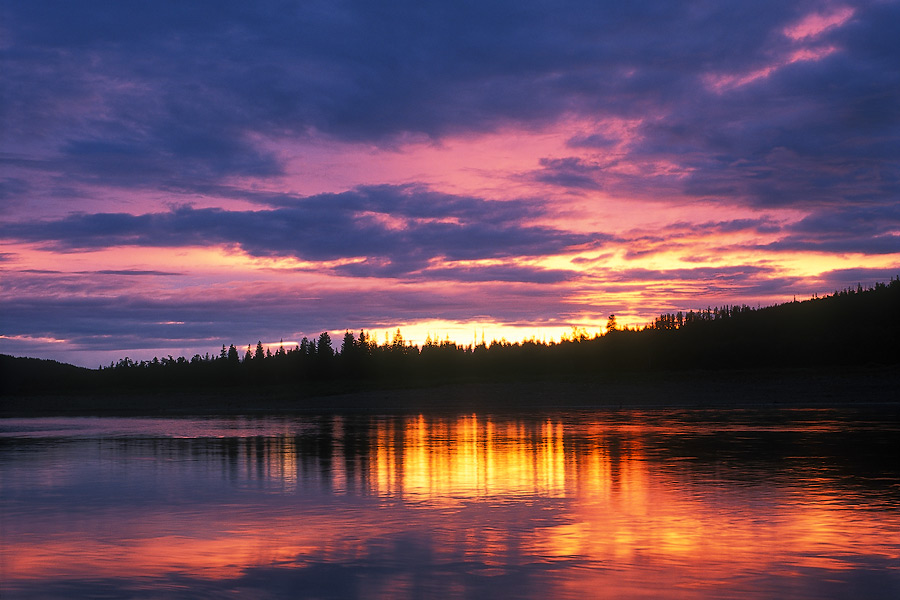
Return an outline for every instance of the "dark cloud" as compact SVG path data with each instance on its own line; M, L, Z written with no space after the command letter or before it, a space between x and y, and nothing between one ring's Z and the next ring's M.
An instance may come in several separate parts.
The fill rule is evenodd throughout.
M7 212L12 208L12 204L16 202L28 192L30 186L25 179L18 177L8 177L0 179L0 214Z
M627 269L606 274L606 279L614 282L625 283L639 281L651 283L658 282L688 282L700 284L694 291L706 294L734 293L736 289L741 289L741 295L756 296L782 289L796 280L773 277L773 270L769 267L749 265L738 265L731 267L699 267L680 269Z
M539 161L541 169L533 174L535 181L561 186L565 188L588 189L599 189L602 168L598 165L589 163L578 157L569 157L556 159L543 158Z
M653 298L646 299L644 311L660 314L672 310L698 310L710 305L722 305L741 304L766 306L791 300L792 296L810 294L821 288L821 282L808 278L779 275L776 269L766 266L748 264L731 266L666 269L644 269L602 270L597 274L612 289L628 289L637 281L647 288L653 290ZM634 310L629 305L625 310Z
M604 236L575 234L546 227L521 225L522 220L540 215L544 209L536 202L493 201L435 193L421 188L380 186L343 193L300 198L291 206L259 211L233 211L180 207L164 213L134 215L123 213L74 214L57 220L19 222L0 225L0 237L38 243L66 252L120 246L164 247L225 245L236 246L254 256L291 256L316 262L359 257L367 259L362 265L343 267L344 274L398 276L422 269L434 258L452 260L493 259L554 254L573 246L603 242Z
M766 205L844 201L876 201L898 191L898 116L900 7L891 3L857 3L853 20L808 42L790 40L782 31L808 13L824 10L819 2L755 2L752 7L655 1L634 3L574 2L562 7L552 2L393 2L387 5L364 2L285 4L281 3L201 2L152 8L113 2L74 6L68 2L7 3L2 12L12 43L4 52L4 122L11 148L36 146L45 167L72 177L141 185L210 181L232 175L268 176L282 173L281 158L257 145L254 136L295 137L317 132L343 139L385 143L407 132L436 138L453 133L492 131L505 124L547 124L565 115L641 118L640 138L629 150L632 159L666 156L692 172L682 189L699 196ZM781 63L769 76L717 92L704 83L711 74L739 76ZM557 165L554 183L580 188L609 186L572 166ZM572 147L603 149L614 143L606 132L586 132L570 141ZM832 45L838 50L828 57L785 64L793 51ZM613 180L621 191L643 183L638 180Z
M520 282L548 284L560 283L574 279L580 275L576 272L557 269L549 269L512 265L505 265L495 266L460 267L429 269L422 274L428 278L435 280L466 281L474 282L495 281Z
M900 279L900 267L895 268L861 268L837 269L820 274L816 279L824 285L826 290L839 291L848 288L856 289L858 285L868 288L872 287L877 283L887 283L894 279Z
M780 233L784 227L767 217L752 219L748 218L696 223L684 221L678 221L659 227L652 231L641 229L630 231L616 237L615 241L626 248L625 256L629 259L644 257L661 252L670 252L675 249L686 249L698 238L715 245L727 245L733 243L727 236L738 232L749 232L761 235ZM721 234L724 238L716 239ZM702 258L703 262L710 259Z
M591 133L593 134L576 136L567 141L567 146L574 148L587 148L606 149L614 147L621 142L619 139L600 133Z
M677 107L664 119L646 124L642 132L644 139L634 151L654 155L679 156L679 163L692 170L685 184L685 192L698 196L749 203L760 206L830 206L846 204L895 204L900 190L900 68L896 60L900 53L894 33L900 25L900 5L892 4L857 5L854 18L844 26L825 32L815 44L816 48L834 47L834 52L821 59L782 64L800 45L782 37L767 59L754 67L760 69L782 62L781 66L767 75L717 94L701 94ZM755 70L752 62L744 66L745 73Z
M837 209L816 211L797 222L785 228L787 235L775 242L764 246L765 249L781 251L812 251L836 253L891 254L900 253L900 204L884 206L852 206Z
M609 279L622 282L639 281L662 281L666 280L697 281L733 284L756 280L767 276L772 273L772 269L767 267L744 265L727 267L705 267L655 270L645 269L627 269L610 274Z
M80 274L120 275L129 276L139 276L137 277L149 276L153 277L160 276L178 276L183 275L183 273L175 272L152 270L121 269L123 270L101 270L90 272L81 272Z
M712 224L717 230L723 233L730 233L747 230L749 229L761 234L766 234L779 232L782 229L780 225L773 223L769 218L761 218L757 219L738 219L722 222ZM701 228L706 226L702 223Z
M885 207L849 207L841 209L815 212L799 221L788 228L791 233L803 235L831 237L840 232L845 236L854 238L865 237L876 237L896 231L900 225L900 205Z
M700 222L676 221L658 228L656 236L641 236L641 239L653 239L657 241L664 241L689 236L725 234L744 232L752 232L758 234L768 234L777 233L783 231L783 226L774 221L769 217L759 217L757 218L744 218L725 220Z

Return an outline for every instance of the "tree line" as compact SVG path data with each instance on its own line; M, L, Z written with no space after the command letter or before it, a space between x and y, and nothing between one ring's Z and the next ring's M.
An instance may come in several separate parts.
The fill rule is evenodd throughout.
M833 367L874 364L900 365L900 277L889 282L837 291L832 295L764 307L734 305L663 314L643 328L620 328L611 314L604 334L588 335L586 331L575 329L561 340L546 342L533 339L516 342L504 340L465 345L429 337L421 347L407 342L398 328L392 339L380 344L368 331L345 332L338 346L326 332L288 348L280 344L274 352L259 341L239 350L234 344L223 345L217 354L175 358L171 356L136 362L127 357L90 373L61 372L55 379L82 387L151 391L157 389L258 387L268 385L330 385L338 381L362 386L476 380L517 380L611 376L665 371L772 368ZM47 378L33 377L30 385L53 385ZM19 375L20 389L25 387L24 378Z

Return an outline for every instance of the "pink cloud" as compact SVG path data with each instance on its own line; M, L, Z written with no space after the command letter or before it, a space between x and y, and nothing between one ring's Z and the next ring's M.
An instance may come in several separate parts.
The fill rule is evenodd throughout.
M838 51L836 46L822 46L820 47L804 47L796 49L786 55L780 56L770 64L751 71L740 73L715 73L703 75L703 80L707 88L719 94L766 78L785 66L800 62L819 61Z
M739 87L767 77L778 68L776 65L771 65L745 73L731 74L708 74L704 76L704 82L708 88L717 93L722 93L731 89Z
M788 27L783 30L784 35L793 40L804 40L808 38L816 37L828 30L845 24L855 13L854 9L846 6L838 7L826 12L817 12L809 14L795 24Z
M833 46L828 46L826 47L802 48L791 53L787 61L790 64L805 61L815 61L820 60L832 54L837 51L837 48Z

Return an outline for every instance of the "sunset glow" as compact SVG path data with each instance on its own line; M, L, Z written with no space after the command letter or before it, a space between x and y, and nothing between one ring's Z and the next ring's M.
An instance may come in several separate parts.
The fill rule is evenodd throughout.
M898 2L780 3L754 8L662 2L552 4L493 3L493 10L442 3L377 8L367 1L292 13L278 6L225 3L144 9L124 4L35 7L9 2L0 9L4 52L0 152L0 353L57 359L92 367L122 358L217 353L222 345L267 344L366 329L380 341L400 328L406 341L421 345L428 336L469 344L476 340L559 339L574 327L599 334L612 313L623 326L644 326L662 312L728 304L769 305L900 276L900 51L893 41L900 26Z

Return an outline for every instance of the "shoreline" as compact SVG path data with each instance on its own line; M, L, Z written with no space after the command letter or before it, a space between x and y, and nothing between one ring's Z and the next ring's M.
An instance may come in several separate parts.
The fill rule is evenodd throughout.
M891 366L847 369L817 369L659 372L643 376L633 373L599 379L561 380L440 382L414 382L403 387L380 386L368 389L361 382L356 389L324 393L286 386L261 389L179 390L144 393L117 392L0 397L0 418L71 416L198 416L252 414L368 413L493 412L650 408L757 408L861 406L900 406L900 367Z

